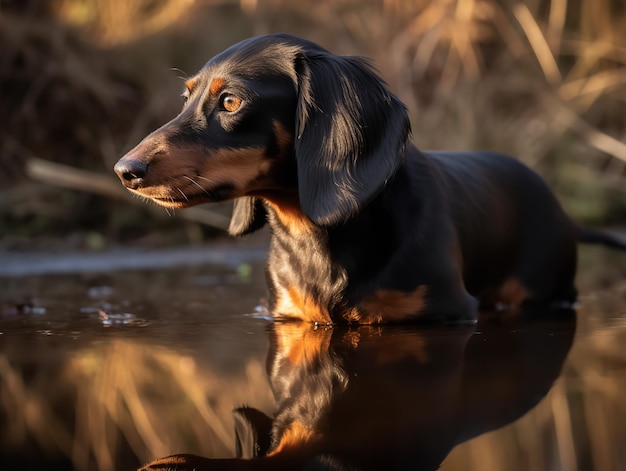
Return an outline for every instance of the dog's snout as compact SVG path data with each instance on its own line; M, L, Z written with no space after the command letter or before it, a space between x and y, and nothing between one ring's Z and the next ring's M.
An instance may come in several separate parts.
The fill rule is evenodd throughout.
M115 172L125 186L131 189L136 189L140 187L146 175L148 168L148 163L128 157L124 157L118 161L114 167Z

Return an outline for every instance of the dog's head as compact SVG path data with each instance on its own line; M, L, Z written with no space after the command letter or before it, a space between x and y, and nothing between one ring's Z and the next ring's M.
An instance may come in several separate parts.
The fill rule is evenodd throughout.
M279 34L251 38L235 45L210 60L198 74L186 81L185 105L178 116L148 136L117 163L115 169L123 184L132 191L167 207L187 207L206 202L236 199L230 233L243 234L261 227L265 220L264 207L257 199L284 201L286 195L294 195L299 207L312 222L319 225L337 224L353 216L381 190L400 166L410 128L405 106L387 88L366 60L356 57L334 55L314 43L288 35Z

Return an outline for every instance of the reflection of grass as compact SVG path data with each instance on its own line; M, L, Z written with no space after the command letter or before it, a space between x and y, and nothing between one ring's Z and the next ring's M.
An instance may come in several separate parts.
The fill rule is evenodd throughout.
M607 309L588 304L579 310L578 334L562 375L544 400L531 412L516 422L497 432L492 432L460 446L452 452L442 467L442 471L477 469L485 471L499 471L556 470L571 471L594 470L599 471L623 469L626 465L626 451L623 446L626 439L626 406L623 400L623 392L626 388L626 359L623 346L626 341L626 324L621 313L615 313L617 317L614 323L607 322ZM615 301L613 309L620 305Z
M69 456L77 469L115 470L119 465L119 457L125 454L120 444L126 442L134 454L145 461L176 452L193 452L209 456L231 456L235 453L231 410L253 400L255 405L271 411L271 396L262 362L251 360L246 367L245 374L226 378L198 365L193 357L179 354L169 349L117 339L104 346L86 351L68 361L61 377L45 390L25 385L4 357L0 357L0 379L3 405L9 414L6 428L15 447L19 447L24 438L33 437L42 448ZM67 417L75 417L73 424L67 423ZM55 403L62 403L62 407L52 410ZM75 402L67 404L75 394Z
M78 401L85 407L78 407L77 423L78 429L77 438L86 437L86 441L75 448L82 451L83 456L73 455L77 462L85 462L85 451L90 450L94 453L100 469L112 469L118 432L123 435L138 456L152 458L191 449L208 456L232 455L234 450L231 414L232 409L251 397L263 402L262 390L249 395L251 387L266 384L265 373L260 363L248 364L246 381L225 381L208 371L199 369L192 357L182 356L169 350L125 342L115 342L103 351L78 358L70 365L70 370L83 375L84 381L78 383ZM105 432L111 431L108 437Z
M2 439L3 447L19 446L24 440L31 437L36 444L44 450L59 451L69 456L71 452L72 436L69 430L51 407L50 398L52 392L29 387L25 384L20 371L13 369L6 356L0 356L0 404L6 417L5 430L2 430Z
M3 420L2 445L17 451L29 439L42 449L68 456L78 469L103 470L128 469L127 447L143 461L177 452L189 452L212 457L233 456L232 409L247 403L271 413L273 404L267 381L263 359L250 359L243 372L219 373L204 365L200 356L191 356L165 347L121 339L116 339L82 351L61 363L47 357L43 351L34 352L40 369L18 368L0 354L0 404ZM626 434L626 407L622 398L626 385L624 345L626 341L626 325L623 312L616 312L613 320L607 307L597 300L584 303L578 314L578 334L560 379L537 407L516 422L495 433L486 434L457 447L444 462L443 471L462 470L501 471L608 470L625 468L626 454L623 445ZM611 303L614 309L623 298L624 291L614 295Z

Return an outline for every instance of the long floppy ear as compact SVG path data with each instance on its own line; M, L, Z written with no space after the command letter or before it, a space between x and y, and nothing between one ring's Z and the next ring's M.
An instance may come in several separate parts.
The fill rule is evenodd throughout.
M267 221L267 212L261 200L253 197L240 197L235 200L232 214L228 230L229 234L235 236L242 236L256 231L264 226Z
M405 106L387 90L386 85L365 59L351 56L336 56L320 48L304 52L296 63L299 91L296 125L297 138L294 146L298 169L298 179L300 203L306 215L317 225L330 225L340 223L352 216L377 195L401 164L410 130L410 125Z
M269 450L271 443L271 439L272 419L256 409L248 407L241 407L233 410L233 415L235 426L236 454L237 458L244 459L250 459L266 455Z

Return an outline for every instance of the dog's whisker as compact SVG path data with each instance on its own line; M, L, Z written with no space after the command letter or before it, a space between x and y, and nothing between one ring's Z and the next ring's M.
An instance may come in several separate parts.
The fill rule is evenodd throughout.
M186 201L189 201L189 199L185 193L184 194L183 190L177 187L176 190L180 193ZM172 201L174 201L173 198L172 199L171 197Z
M168 69L173 72L176 72L183 75L178 75L178 78L182 80L187 80L188 78L188 74L179 68L175 67Z
M187 179L192 183L202 190L205 193L210 196L210 195L209 191L194 180L190 177L186 176L182 176Z
M215 183L214 181L207 178L203 177L199 175L197 175L196 178L206 181L209 183L213 184Z
M175 216L175 208L171 208L171 215L168 211L168 215L173 216L171 217ZM170 196L169 199L172 204L175 204L176 202L176 200L174 198Z

